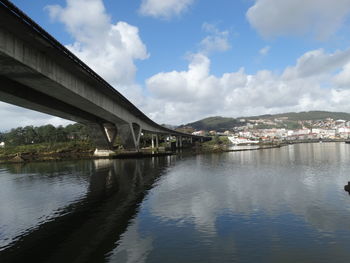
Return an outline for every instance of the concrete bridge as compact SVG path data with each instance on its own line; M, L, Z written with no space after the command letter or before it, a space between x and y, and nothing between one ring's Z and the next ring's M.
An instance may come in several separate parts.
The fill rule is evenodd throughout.
M142 133L152 134L152 145L158 147L158 135L175 136L178 147L182 147L182 140L203 140L203 137L178 132L159 125L150 119L135 106L103 79L25 14L10 2L6 0L0 0L0 100L9 103L85 124L90 127L91 133L98 149L105 150L111 149L117 136L119 136L125 149L138 150Z

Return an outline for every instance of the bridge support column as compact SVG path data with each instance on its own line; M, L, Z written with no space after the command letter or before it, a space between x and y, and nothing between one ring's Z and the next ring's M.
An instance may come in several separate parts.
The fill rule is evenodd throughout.
M117 129L115 125L113 124L104 124L103 127L108 140L111 145L111 146L113 149L113 145L117 135Z
M152 139L151 141L152 145L152 149L156 149L158 152L158 146L159 148L158 141L158 135L156 134L152 134Z
M113 153L113 144L117 134L117 130L115 126L112 124L88 123L90 124L87 124L91 139L92 139L95 144L96 148L94 155L99 156L108 156Z
M159 145L159 138L158 134L155 135L156 141L156 148L158 151Z
M127 150L134 150L139 151L139 145L141 133L141 126L135 123L128 123L118 126L119 135L121 139L123 147Z
M179 147L182 148L182 136L179 136Z

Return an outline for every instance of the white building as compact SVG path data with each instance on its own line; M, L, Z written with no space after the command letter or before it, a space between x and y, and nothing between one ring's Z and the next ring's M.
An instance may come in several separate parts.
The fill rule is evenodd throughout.
M202 130L200 131L196 131L192 133L192 135L203 136L204 136L206 132Z
M331 130L326 130L326 134L325 132L326 137L330 138L335 137L336 133L336 130L334 129L329 129Z
M5 142L0 142L0 146L2 149L5 145Z
M248 138L252 136L252 133L248 131L243 131L245 132L239 132L239 136L242 137Z
M337 129L337 132L340 133L350 133L350 128L348 127L341 127Z
M330 135L328 134L332 135L334 134L335 136L335 130L331 130L319 128L312 128L312 133L316 134L325 135Z
M298 129L300 130L296 130L293 132L293 136L307 135L312 131L309 129Z
M345 120L340 119L335 121L336 125L345 125L346 121L347 120Z
M320 134L321 133L321 129L317 128L312 128L312 129L311 133L316 134Z

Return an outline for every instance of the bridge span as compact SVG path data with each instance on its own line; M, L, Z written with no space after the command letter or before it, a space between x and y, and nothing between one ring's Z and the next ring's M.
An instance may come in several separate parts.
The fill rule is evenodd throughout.
M152 134L152 145L158 144L158 135L176 136L177 146L181 147L183 138L191 140L202 140L204 137L183 133L166 128L154 122L129 101L102 78L19 9L8 0L0 0L0 100L9 103L81 123L88 126L98 149L112 149L115 138L119 136L125 149L139 150L140 137L142 133Z

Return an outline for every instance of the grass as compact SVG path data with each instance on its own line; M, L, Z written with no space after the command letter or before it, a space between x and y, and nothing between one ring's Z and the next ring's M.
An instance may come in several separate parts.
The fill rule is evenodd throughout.
M226 148L230 143L230 142L227 136L215 136L211 138L213 139L212 140L204 142L201 145L201 150L206 152L207 151L220 151Z
M94 150L94 148L92 144L88 142L82 141L69 141L71 142L48 143L35 144L16 146L5 146L4 148L0 148L0 158L2 158L18 154L19 153L43 154L47 154L67 152L88 152Z

